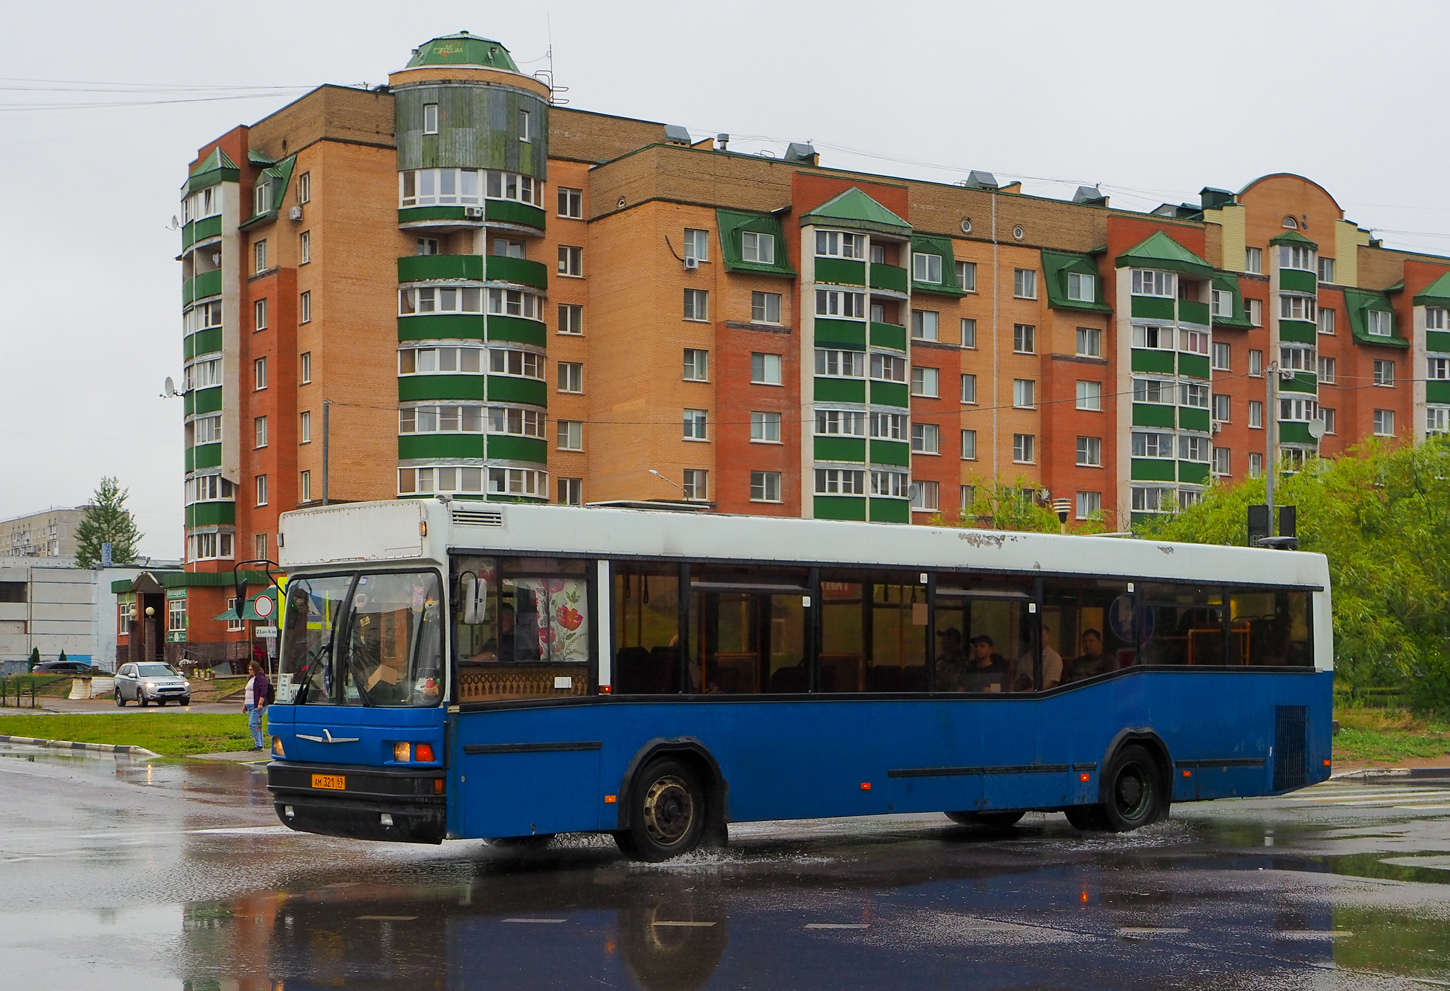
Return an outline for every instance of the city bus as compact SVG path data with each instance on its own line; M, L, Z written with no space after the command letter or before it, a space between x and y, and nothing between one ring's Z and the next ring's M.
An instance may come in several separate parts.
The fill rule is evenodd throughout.
M295 830L357 838L434 843L453 837L529 843L563 832L609 832L628 857L658 861L726 841L729 822L939 812L962 824L1006 829L1031 810L1063 812L1078 829L1126 831L1163 819L1174 802L1283 793L1328 778L1331 748L1332 633L1328 565L1320 554L1093 537L726 515L626 507L567 507L426 499L317 507L283 514L277 544L286 582L268 783L280 820Z

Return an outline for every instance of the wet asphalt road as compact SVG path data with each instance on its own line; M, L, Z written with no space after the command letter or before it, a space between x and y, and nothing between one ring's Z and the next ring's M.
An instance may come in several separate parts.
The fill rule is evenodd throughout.
M293 834L276 823L260 772L245 766L50 755L0 750L0 989L312 989L641 988L656 991L701 988L1125 989L1146 988L1417 988L1450 986L1450 781L1391 786L1333 782L1286 798L1177 806L1170 821L1130 835L1084 837L1057 815L1030 815L1011 835L991 836L932 815L732 826L730 848L655 867L625 863L607 839L566 836L544 850L503 849L469 841L430 847L385 846Z

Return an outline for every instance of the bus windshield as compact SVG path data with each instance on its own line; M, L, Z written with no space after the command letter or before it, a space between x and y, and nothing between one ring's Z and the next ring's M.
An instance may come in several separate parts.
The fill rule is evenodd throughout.
M309 704L380 706L433 706L442 698L441 587L437 573L422 571L379 574L351 574L295 579L289 586L277 701Z

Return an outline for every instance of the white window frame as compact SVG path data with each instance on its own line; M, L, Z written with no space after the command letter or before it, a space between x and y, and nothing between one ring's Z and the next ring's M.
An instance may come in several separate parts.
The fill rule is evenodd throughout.
M1388 311L1371 309L1365 311L1366 323L1366 333L1371 336L1384 337L1393 337L1393 315Z
M556 445L558 450L563 451L580 452L584 450L583 437L583 421L561 419L556 421Z
M911 450L913 454L932 455L940 455L940 428L937 424L923 423L912 423L911 428Z
M755 352L751 353L751 385L783 386L783 355L774 353Z
M309 264L311 260L310 243L310 229L299 233L299 265Z
M685 408L683 412L683 429L682 438L687 441L698 442L705 442L709 440L708 419L708 413L707 409Z
M709 305L708 290L689 288L684 288L683 293L683 302L682 311L684 320L692 322L709 322Z
M311 290L305 290L299 294L299 314L298 318L299 324L303 324L310 323L312 319Z
M565 394L582 394L584 390L583 362L561 362L556 363L557 392Z
M1076 409L1084 411L1102 411L1102 383L1095 380L1076 380Z
M708 470L700 469L682 469L682 482L683 498L689 501L708 501Z
M689 228L684 228L683 235L683 255L687 261L692 259L697 262L709 262L709 231L705 229Z
M709 353L707 349L693 348L684 348L683 352L682 367L682 381L693 382L709 382Z
M583 336L584 330L583 316L584 308L582 304L559 303L557 307L557 334L567 336Z
M1014 268L1014 298L1035 300L1037 296L1037 273L1035 269L1026 269Z
M816 289L816 316L837 319L866 320L865 293L855 291Z
M437 103L424 103L422 110L422 134L427 135L435 135L439 133L439 108Z
M1176 299L1177 291L1177 274L1170 271L1150 269L1132 269L1131 274L1131 295Z
M1263 267L1262 262L1262 249L1258 247L1249 246L1245 248L1245 261L1244 270L1249 273L1254 274L1262 274Z
M1019 354L1035 354L1035 335L1036 325L1019 323L1014 323L1013 330L1013 352Z
M977 266L976 262L956 261L956 270L959 287L964 293L976 293L977 271Z
M751 470L750 487L750 502L769 503L781 503L781 473L776 471L761 471Z
M1075 500L1076 506L1075 518L1079 520L1086 520L1096 513L1101 513L1102 492L1093 491L1077 491Z
M911 336L913 340L939 341L939 319L940 315L938 311L912 309L911 314Z
M939 254L923 252L912 252L912 281L925 284L933 284L940 285L943 281L943 258Z
M961 318L960 323L961 340L960 344L961 348L975 350L977 346L977 321L973 318Z
M819 376L849 378L866 378L866 354L862 351L815 348L815 374Z
M816 230L816 249L815 253L817 257L837 257L853 259L865 259L867 251L865 235L833 230Z
M254 449L262 449L268 447L268 417L264 415L254 418Z
M252 391L263 391L267 389L268 385L268 376L267 359L265 356L255 359L253 363L254 369L254 387Z
M1372 381L1374 386L1379 387L1393 388L1395 384L1395 364L1394 360L1374 359L1372 367Z
M775 264L774 234L745 231L742 234L742 261L753 264L770 265Z
M582 189L561 186L557 188L557 216L566 219L582 219L583 215L582 208Z
M1373 413L1373 430L1374 436L1383 437L1395 437L1394 422L1394 410L1375 409Z
M914 365L911 369L912 386L911 393L914 397L931 398L939 398L940 392L939 388L940 374L939 369L929 366Z
M255 492L256 500L255 505L259 507L268 505L268 476L264 474L255 475Z
M1013 383L1013 407L1021 409L1035 409L1035 380L1014 378Z
M932 480L918 480L910 483L910 493L911 507L914 512L939 512L939 482Z
M311 410L303 410L299 412L299 444L307 444L311 443Z
M1260 400L1248 400L1248 427L1251 429L1263 429L1264 425L1264 403Z
M750 439L751 443L772 444L783 444L781 431L782 425L782 416L780 412L772 411L751 411L751 432Z
M1092 303L1096 301L1096 294L1097 276L1074 272L1067 272L1067 299L1075 301Z
M1076 465L1080 467L1102 467L1102 438L1084 435L1078 435L1076 439Z
M760 291L751 291L751 322L775 325L780 325L782 321L781 317L783 294Z
M973 429L962 429L961 434L961 447L960 458L965 461L977 461L977 431Z
M1035 434L1014 433L1013 444L1013 462L1019 464L1035 464Z
M1101 328L1078 326L1075 332L1075 355L1085 357L1102 357L1102 338L1103 332Z
M1230 343L1224 342L1212 342L1211 369L1219 371L1231 371L1232 363L1232 348Z

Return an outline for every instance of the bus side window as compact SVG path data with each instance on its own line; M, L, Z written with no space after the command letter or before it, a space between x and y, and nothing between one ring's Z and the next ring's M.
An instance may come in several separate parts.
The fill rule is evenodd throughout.
M1313 666L1310 594L1304 591L1270 590L1259 591L1235 590L1230 597L1231 623L1231 663L1270 666Z
M1059 684L1067 684L1109 673L1132 664L1136 649L1136 640L1130 622L1133 599L1123 579L1073 578L1053 578L1047 580L1044 590L1043 617L1043 687L1048 690L1054 686L1054 668L1060 671ZM1061 662L1053 662L1053 651Z
M1139 663L1153 665L1222 665L1226 662L1225 617L1226 600L1222 588L1189 584L1143 583L1138 587L1139 633L1141 652Z
M702 694L804 693L810 689L810 674L805 649L806 610L804 601L809 591L808 575L802 570L785 568L702 565L690 569L691 591L687 645L688 671L687 692Z
M617 694L674 694L680 691L681 662L679 569L677 565L653 565L619 564L614 567L612 594L614 650L612 669L613 691Z
M919 692L927 690L928 614L927 588L917 580L917 573L824 571L821 577L821 639L819 655L820 675L819 687L822 692Z
M1031 687L1031 678L1036 666L1031 631L1037 616L1029 611L1032 587L1031 580L1021 576L943 573L937 576L934 623L936 636L935 688L936 692L996 693Z

